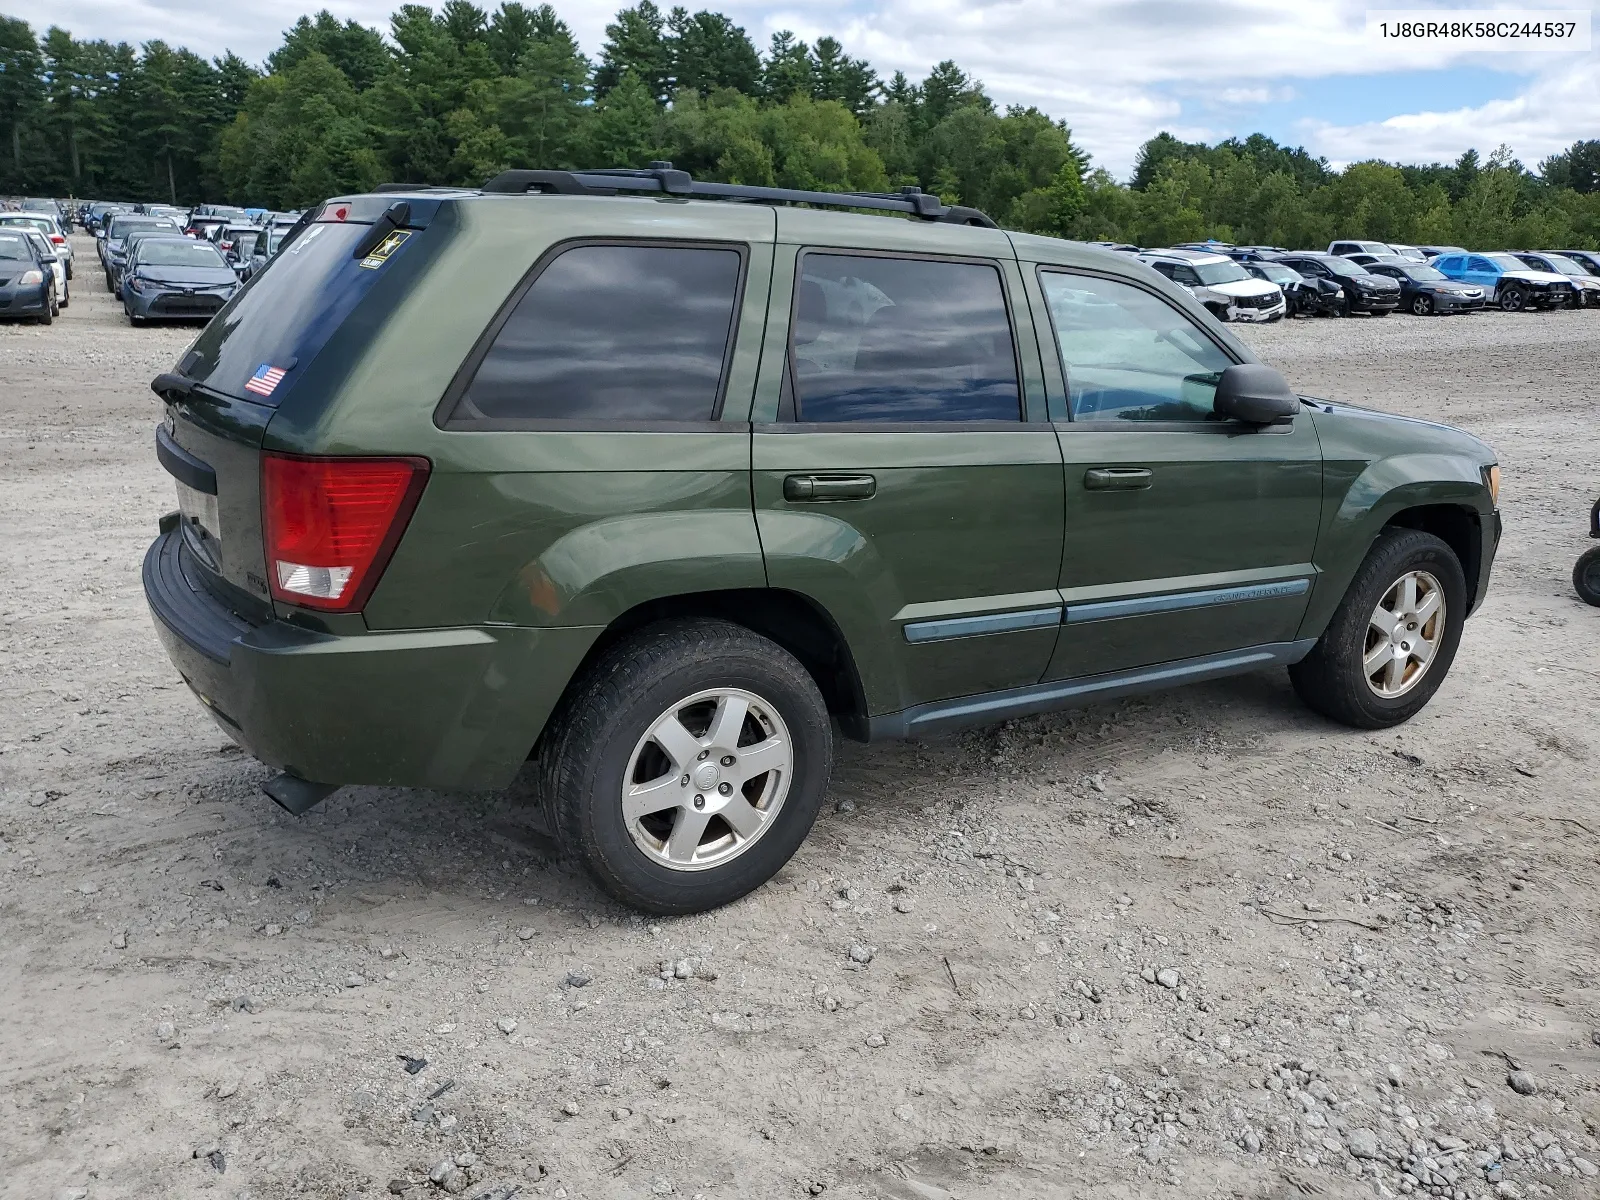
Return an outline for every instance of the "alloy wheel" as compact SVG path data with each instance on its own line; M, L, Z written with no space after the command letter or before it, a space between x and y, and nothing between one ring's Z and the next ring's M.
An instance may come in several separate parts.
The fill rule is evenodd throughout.
M1433 306L1431 299L1427 296L1419 293L1413 300L1411 308L1414 315L1425 316L1432 312Z
M1363 660L1363 674L1372 693L1384 699L1395 699L1408 693L1425 676L1439 649L1446 627L1446 608L1443 588L1437 578L1428 571L1412 570L1399 577L1383 595L1369 620Z
M697 871L724 865L750 848L771 826L786 797L793 774L793 741L775 706L754 693L736 688L713 688L688 696L661 714L635 746L624 773L621 802L625 824L635 845L656 864L678 871Z

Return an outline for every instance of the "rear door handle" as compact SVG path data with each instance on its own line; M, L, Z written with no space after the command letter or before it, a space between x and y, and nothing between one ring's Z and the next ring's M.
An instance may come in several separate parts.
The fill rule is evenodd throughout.
M1084 477L1084 487L1089 490L1144 490L1152 487L1153 471L1147 468L1119 468L1103 467L1088 469Z
M790 475L784 479L783 494L786 501L797 502L832 501L870 499L876 494L876 479L870 475Z

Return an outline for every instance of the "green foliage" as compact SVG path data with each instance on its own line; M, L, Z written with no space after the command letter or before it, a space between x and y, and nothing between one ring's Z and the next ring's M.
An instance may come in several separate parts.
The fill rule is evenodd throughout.
M640 0L609 22L598 62L591 65L554 7L509 0L490 11L468 0L446 0L439 9L407 2L392 12L388 36L325 10L298 18L260 72L231 53L211 62L157 40L140 47L77 39L58 27L38 38L24 21L0 16L0 192L191 202L222 199L291 208L386 181L473 186L507 168L641 167L663 157L705 179L833 191L919 187L953 203L982 209L1008 228L1065 237L1154 245L1213 237L1255 244L1318 247L1337 237L1483 248L1600 246L1600 140L1579 141L1529 171L1502 146L1486 159L1468 148L1452 163L1398 166L1369 160L1335 171L1321 158L1258 133L1207 145L1160 132L1141 147L1128 184L1093 166L1065 123L1031 106L998 110L981 82L947 59L919 80L898 71L886 81L832 36L806 43L787 30L774 33L763 53L725 14Z

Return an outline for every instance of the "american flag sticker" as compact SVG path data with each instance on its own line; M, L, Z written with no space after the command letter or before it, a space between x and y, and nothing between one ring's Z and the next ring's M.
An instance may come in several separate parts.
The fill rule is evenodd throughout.
M265 397L270 396L286 374L286 368L262 364L244 386L246 390Z

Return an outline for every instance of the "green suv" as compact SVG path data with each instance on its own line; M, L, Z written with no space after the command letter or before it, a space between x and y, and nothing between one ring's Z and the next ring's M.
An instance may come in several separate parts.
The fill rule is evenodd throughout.
M1184 291L1130 257L1071 242L1003 232L981 214L915 192L837 195L702 183L658 163L645 172L510 172L475 190L392 187L323 203L153 386L167 404L156 447L180 497L144 560L144 585L161 640L186 681L229 736L279 773L265 790L296 812L345 783L496 790L534 758L540 801L561 844L620 900L659 913L696 911L733 900L773 876L808 834L829 781L835 730L860 741L917 736L1278 665L1312 709L1362 729L1401 723L1425 706L1451 666L1466 616L1483 600L1500 531L1494 453L1474 437L1434 424L1298 397Z

